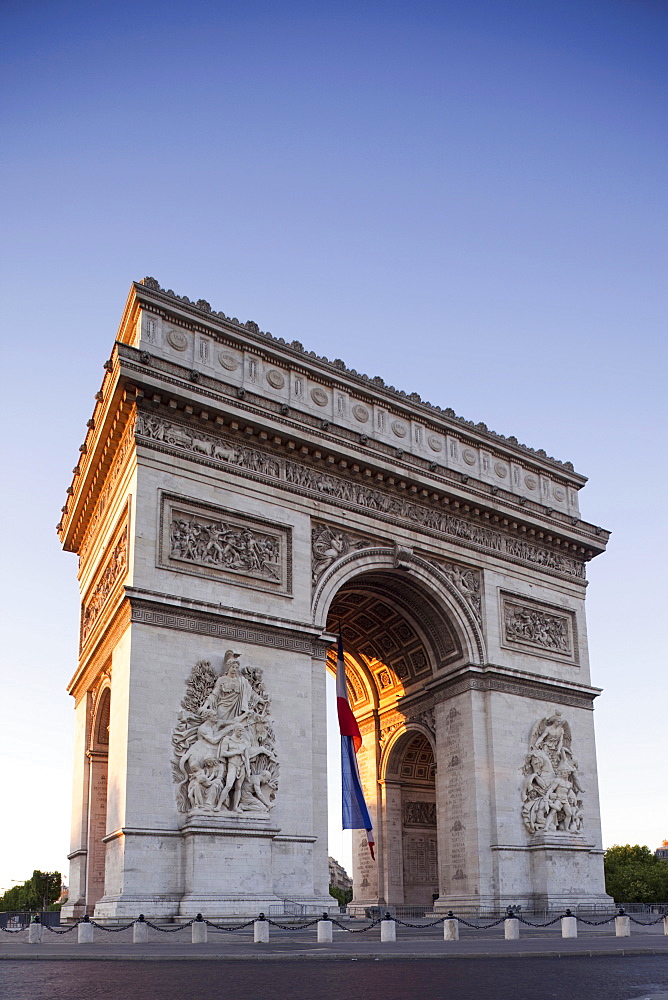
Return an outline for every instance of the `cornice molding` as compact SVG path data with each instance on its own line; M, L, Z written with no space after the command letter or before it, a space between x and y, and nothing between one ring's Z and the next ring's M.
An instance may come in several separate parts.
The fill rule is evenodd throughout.
M348 368L340 358L332 362L327 358L305 350L299 341L286 343L283 338L274 338L271 333L262 331L254 321L241 322L235 317L230 318L224 312L214 312L206 300L191 301L187 296L179 296L171 290L164 290L156 279L147 277L140 282L133 282L118 336L118 340L127 340L128 319L135 316L133 305L135 301L155 312L163 310L169 315L192 321L202 332L212 332L254 345L258 349L289 359L293 363L303 363L310 370L320 370L326 379L349 383L359 390L385 399L394 406L403 408L409 413L417 413L421 419L428 419L448 429L459 429L475 440L517 456L524 455L548 467L560 470L582 486L587 478L575 472L571 463L561 461L550 456L542 449L537 450L489 429L483 422L475 423L457 415L451 408L444 409L421 399L418 393L406 393L386 384L380 376L370 377Z

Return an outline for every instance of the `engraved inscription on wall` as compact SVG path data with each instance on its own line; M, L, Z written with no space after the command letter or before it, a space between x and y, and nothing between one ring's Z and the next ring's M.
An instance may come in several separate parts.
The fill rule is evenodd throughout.
M437 841L435 835L421 834L406 834L404 838L404 881L411 884L430 884L437 888L438 882Z
M291 527L273 523L166 493L161 496L161 522L158 557L158 565L162 568L224 580L240 585L287 594L291 593Z
M521 647L534 654L554 656L576 662L577 658L576 628L573 613L513 595L501 593L502 633L504 644L516 648Z

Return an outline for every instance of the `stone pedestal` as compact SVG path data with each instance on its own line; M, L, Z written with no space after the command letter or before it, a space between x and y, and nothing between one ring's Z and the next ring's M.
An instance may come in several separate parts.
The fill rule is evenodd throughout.
M577 938L577 921L576 917L570 916L566 916L561 919L562 938Z
M148 942L148 927L145 921L138 921L133 924L133 944L143 944Z
M280 831L263 818L251 823L245 819L239 822L207 820L193 820L183 828L185 871L184 894L178 911L181 916L191 917L198 912L210 917L267 911L269 906L280 901L272 889L272 837Z
M623 915L615 917L615 932L617 937L630 937L631 932L630 923L630 919L628 915Z
M43 936L43 925L38 920L30 923L29 927L28 942L30 944L41 944Z
M269 924L267 920L263 919L259 919L254 922L254 943L269 943Z
M206 923L202 920L196 920L191 924L192 936L192 944L206 944L208 937L208 928Z
M396 942L396 922L392 919L383 919L380 924L381 932L381 942L388 943Z
M459 921L456 919L446 919L443 924L444 934L444 940L453 941L459 941Z
M520 935L519 922L516 918L506 918L504 922L504 935L506 940L518 940Z
M332 921L328 919L329 920L319 920L317 926L317 943L332 943L333 939L333 928Z
M94 927L92 923L85 921L78 925L78 944L86 944L93 943L94 937Z

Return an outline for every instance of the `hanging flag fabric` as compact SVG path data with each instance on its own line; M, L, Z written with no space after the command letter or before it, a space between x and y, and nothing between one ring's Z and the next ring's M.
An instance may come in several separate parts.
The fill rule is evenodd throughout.
M342 637L339 633L336 680L337 706L341 740L342 796L342 821L343 829L365 829L371 855L375 861L374 848L373 828L362 788L356 757L357 752L362 744L361 734L356 720L349 705L346 682Z

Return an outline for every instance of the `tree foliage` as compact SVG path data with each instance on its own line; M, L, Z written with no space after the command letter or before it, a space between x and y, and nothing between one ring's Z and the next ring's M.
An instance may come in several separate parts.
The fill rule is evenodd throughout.
M62 888L61 872L42 872L35 869L31 878L24 883L7 890L0 899L0 911L21 911L34 910L43 911L48 909L59 898Z
M346 906L352 899L353 893L353 889L343 889L334 885L329 885L329 894L337 900L340 906Z
M614 845L605 852L604 863L606 890L618 903L636 903L651 904L668 902L668 862L657 858L647 846L633 845Z

